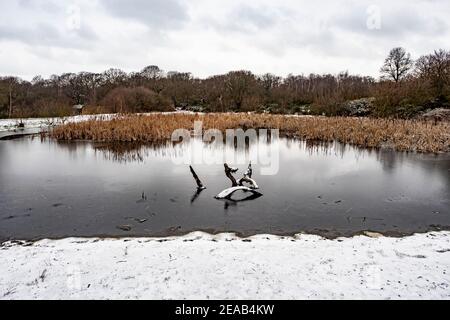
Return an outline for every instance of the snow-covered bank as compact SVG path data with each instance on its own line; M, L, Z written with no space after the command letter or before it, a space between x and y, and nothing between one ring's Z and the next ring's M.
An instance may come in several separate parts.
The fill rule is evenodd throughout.
M83 115L63 117L37 118L9 119L0 119L0 131L8 131L12 130L17 129L21 122L25 128L46 128L58 125L69 123L75 123L92 120L106 121L111 119L118 118L122 116L121 114L96 114L94 115ZM162 114L183 113L190 114L193 112L183 111L178 111L174 112L164 112L142 113L136 115L149 115L158 113Z
M68 123L73 123L91 120L94 119L104 120L108 120L118 116L115 114L103 114L101 115L84 115L64 117L44 118L13 119L0 119L0 131L7 131L16 129L21 122L26 128L45 128L57 125Z
M28 246L7 243L0 247L0 299L171 299L368 299L400 299L415 298L450 299L450 232L434 232L402 238L372 238L361 236L347 239L327 240L313 235L299 235L293 238L283 238L272 236L258 236L247 239L241 239L231 234L213 236L201 233L194 233L183 237L163 239L82 239L44 240Z

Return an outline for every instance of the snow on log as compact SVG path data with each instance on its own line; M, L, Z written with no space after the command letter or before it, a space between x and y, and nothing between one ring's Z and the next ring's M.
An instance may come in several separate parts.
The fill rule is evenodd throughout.
M237 186L235 187L229 188L223 191L214 198L219 199L229 199L235 192L239 191L250 192L256 195L262 195L262 194L255 190L248 187L242 186Z
M250 184L250 188L253 189L259 189L259 187L254 179L252 179L248 177L245 176L239 180L238 183L239 186L243 186L243 183L246 183Z
M251 192L254 195L258 196L262 196L262 194L254 190L260 189L255 180L251 178L253 172L251 162L248 167L242 178L237 181L233 175L233 173L237 173L238 169L229 167L228 164L224 163L225 171L226 176L230 179L232 183L232 187L225 190L215 197L217 199L230 199L233 194L237 191ZM243 183L248 183L251 187L244 186Z
M251 179L252 177L253 171L251 162L250 161L248 168L244 174L244 177L247 177Z

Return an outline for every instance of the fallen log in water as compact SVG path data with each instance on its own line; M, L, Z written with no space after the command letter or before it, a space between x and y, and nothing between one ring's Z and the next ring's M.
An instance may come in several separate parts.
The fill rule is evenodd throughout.
M259 187L254 179L252 179L252 174L253 172L251 162L248 167L248 168L241 179L237 180L233 175L233 173L236 173L239 169L230 167L225 162L224 167L226 176L230 179L232 183L232 187L224 190L215 197L217 199L230 199L233 194L238 191L249 192L253 195L248 198L253 198L262 196L263 195L259 192L255 190L260 188ZM198 176L192 166L190 166L190 170L197 184L197 190L191 199L191 203L195 202L198 197L202 191L206 189ZM248 183L251 187L244 186L243 183Z
M250 188L253 189L259 189L259 187L254 179L252 179L252 175L253 171L251 163L250 163L247 170L244 174L243 178L242 178L238 181L238 185L243 187L243 183L247 183L250 184Z
M238 169L229 167L228 164L224 163L225 171L226 176L230 179L232 183L232 187L224 190L215 197L217 199L230 199L233 194L238 191L250 192L258 197L263 195L259 192L255 190L260 188L259 187L254 179L252 179L252 175L253 171L250 163L248 168L243 177L237 181L233 175L233 173L237 173ZM250 187L244 186L244 182L250 184Z
M194 170L192 166L190 166L190 170L197 184L197 187L198 191L205 190L206 188L203 184Z
M247 183L250 184L250 188L253 189L259 189L259 187L254 179L252 179L248 177L243 177L238 181L238 185L241 186L243 186L243 183Z
M198 176L192 166L190 166L190 170L195 180L197 185L197 189L195 193L191 198L191 203L194 203L202 192L202 190L203 192L206 188L203 184Z
M250 192L255 195L260 196L262 196L262 194L254 189L248 187L242 186L235 186L237 187L233 187L226 189L220 193L214 198L219 199L229 199L235 192L239 191Z

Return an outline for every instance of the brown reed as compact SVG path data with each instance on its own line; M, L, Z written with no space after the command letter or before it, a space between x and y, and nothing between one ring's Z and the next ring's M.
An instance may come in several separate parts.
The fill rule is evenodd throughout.
M112 142L116 141L131 142L161 143L169 140L174 130L179 128L192 130L194 126L194 121L203 121L203 130L212 128L221 130L242 128L247 129L279 129L281 134L286 136L295 137L309 141L336 141L353 145L372 148L388 147L400 151L408 151L437 153L450 151L450 124L445 122L436 123L412 120L339 117L310 117L238 113L223 113L221 114L167 114L133 115L124 116L108 121L93 120L85 122L66 124L53 129L49 136L61 140L86 140Z

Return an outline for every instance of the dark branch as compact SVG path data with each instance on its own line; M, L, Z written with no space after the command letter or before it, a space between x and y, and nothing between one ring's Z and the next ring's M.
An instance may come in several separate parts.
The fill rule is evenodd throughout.
M234 187L238 186L238 184L236 180L232 174L238 171L237 169L231 168L225 163L224 165L225 169L225 173L227 177L231 180L232 184L232 187Z
M244 177L247 177L251 179L252 177L252 175L253 171L251 162L250 162L247 170L244 174Z
M194 170L192 166L190 166L190 170L197 184L197 187L199 190L203 190L207 188L202 184L202 183L198 176Z

